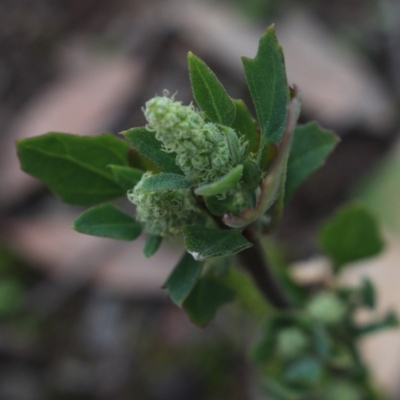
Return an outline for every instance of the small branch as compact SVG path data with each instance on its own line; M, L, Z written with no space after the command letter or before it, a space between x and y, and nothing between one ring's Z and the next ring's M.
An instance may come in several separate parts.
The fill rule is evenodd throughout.
M269 267L262 247L259 241L250 229L246 229L243 234L253 245L252 247L241 252L237 256L238 259L243 268L251 274L258 288L271 305L280 310L289 309L293 306L281 288L278 282L272 273Z

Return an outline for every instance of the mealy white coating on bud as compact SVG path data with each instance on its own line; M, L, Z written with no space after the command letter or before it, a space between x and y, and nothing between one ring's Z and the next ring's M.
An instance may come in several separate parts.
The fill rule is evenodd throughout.
M240 154L232 155L228 143L226 129L230 130L230 134L237 135L231 128L220 127L216 124L205 121L201 114L194 109L193 105L185 106L171 98L167 97L168 92L164 92L164 97L155 97L147 102L143 111L148 122L147 129L155 132L156 139L162 142L164 152L176 152L176 163L190 180L198 184L208 183L216 180L232 170L237 164L245 149L245 144L240 143Z
M142 177L138 184L132 190L128 192L128 199L136 205L136 219L145 224L146 231L152 234L167 237L172 237L178 235L182 226L193 223L200 222L201 218L201 213L192 194L189 189L171 190L147 191L142 190L143 182L153 174L147 171Z

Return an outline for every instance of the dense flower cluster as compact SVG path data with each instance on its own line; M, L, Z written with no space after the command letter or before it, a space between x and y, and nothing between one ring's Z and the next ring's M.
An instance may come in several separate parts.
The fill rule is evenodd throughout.
M180 233L180 229L183 225L198 222L200 218L200 212L196 205L196 202L190 190L185 189L177 190L163 190L153 191L143 190L143 183L153 174L150 172L146 172L140 181L128 194L129 200L137 206L136 215L137 220L144 223L147 231L152 234L168 237L175 236Z
M156 138L163 143L163 151L176 153L176 164L181 168L185 175L195 183L200 184L211 182L216 180L232 170L238 162L237 156L233 154L229 147L227 135L227 130L237 138L236 133L230 128L224 127L205 121L202 115L195 110L193 105L185 106L168 97L166 92L163 97L155 97L148 101L144 109L144 113L148 122L147 129L156 133ZM239 148L240 156L244 151L243 143Z

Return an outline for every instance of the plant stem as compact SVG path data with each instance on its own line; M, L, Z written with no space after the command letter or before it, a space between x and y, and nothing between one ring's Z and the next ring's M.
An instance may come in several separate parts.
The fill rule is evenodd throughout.
M272 273L266 259L264 251L258 239L250 229L246 229L243 234L253 245L252 247L240 252L237 256L239 261L243 268L251 274L257 286L263 295L271 305L280 310L291 309L292 305L285 293L284 293L276 279Z

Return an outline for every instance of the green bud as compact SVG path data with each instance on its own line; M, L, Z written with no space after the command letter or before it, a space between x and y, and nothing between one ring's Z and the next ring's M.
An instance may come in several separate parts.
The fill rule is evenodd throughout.
M172 237L178 235L182 226L195 223L201 221L201 212L196 205L196 202L190 190L186 189L172 190L163 190L153 191L143 190L143 184L153 173L147 172L142 177L138 184L132 190L128 192L128 199L136 205L136 219L144 223L146 231L152 234L167 237Z

